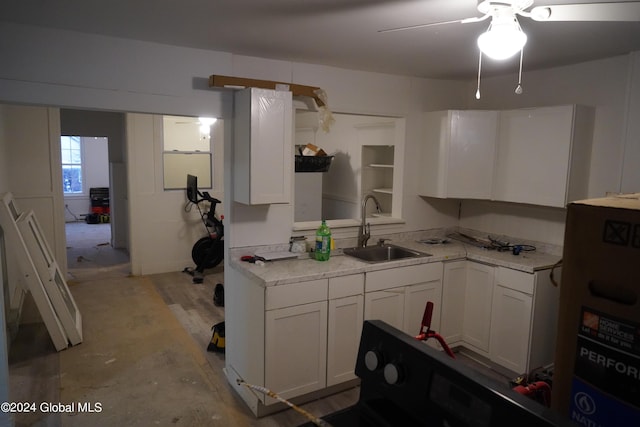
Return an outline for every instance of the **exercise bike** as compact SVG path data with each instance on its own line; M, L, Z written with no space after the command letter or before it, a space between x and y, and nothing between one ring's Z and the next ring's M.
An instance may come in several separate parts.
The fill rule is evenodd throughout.
M213 197L207 192L201 192L197 190L197 184L191 183L187 188L187 193L188 203L195 205L200 213L205 229L206 235L198 240L194 245L192 249L192 259L196 266L194 270L185 267L184 272L191 274L193 277L193 283L202 283L204 270L216 267L224 258L224 227L223 222L224 216L218 217L215 211L217 204L222 202ZM208 211L201 211L200 204L204 202L209 202L209 207Z

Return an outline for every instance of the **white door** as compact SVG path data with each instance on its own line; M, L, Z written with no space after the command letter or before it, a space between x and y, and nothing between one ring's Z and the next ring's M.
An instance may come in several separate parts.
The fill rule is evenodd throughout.
M365 320L371 320L376 319L381 320L401 330L403 329L404 295L404 287L365 293L365 301L364 316Z
M452 111L451 116L451 139L449 148L446 178L447 197L454 198L491 199L496 147L497 143L498 111Z
M410 335L414 336L419 334L427 302L432 302L434 306L432 314L431 325L431 330L438 331L440 325L441 307L441 297L442 287L440 279L428 282L408 286L405 288L404 319L404 326L403 330Z
M267 311L265 315L265 386L284 398L291 398L326 387L327 316L327 302L323 301ZM275 403L276 399L266 398L265 405Z
M355 368L363 322L364 310L364 295L355 295L347 297L329 300L328 326L327 375L327 387L356 378Z
M497 285L494 291L491 330L491 347L490 356L491 360L505 367L518 374L527 373L532 306L532 296Z
M500 125L497 160L495 170L494 200L499 200L540 205L562 207L566 206L567 189L573 130L574 106L552 106L554 107L533 108L502 111L500 115Z
M466 283L467 280L466 261L456 261L444 263L441 323L439 332L450 346L462 340Z
M494 277L494 267L472 262L468 262L467 267L467 283L465 297L463 329L463 339L466 343L487 354L489 350L491 319L491 310L493 297Z

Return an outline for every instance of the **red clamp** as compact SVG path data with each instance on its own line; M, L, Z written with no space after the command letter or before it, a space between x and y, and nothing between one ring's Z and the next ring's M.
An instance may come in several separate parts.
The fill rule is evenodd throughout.
M455 359L455 356L453 352L447 344L442 336L436 332L430 329L431 322L433 310L433 303L429 300L426 305L419 334L415 338L421 341L426 341L430 338L435 338L450 357Z

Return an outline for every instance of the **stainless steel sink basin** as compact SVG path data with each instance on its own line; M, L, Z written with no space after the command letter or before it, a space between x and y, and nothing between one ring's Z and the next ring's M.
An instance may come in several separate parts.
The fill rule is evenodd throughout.
M385 262L408 258L412 258L429 257L431 254L412 250L391 244L385 244L383 245L360 247L343 248L343 253L369 263L376 263Z

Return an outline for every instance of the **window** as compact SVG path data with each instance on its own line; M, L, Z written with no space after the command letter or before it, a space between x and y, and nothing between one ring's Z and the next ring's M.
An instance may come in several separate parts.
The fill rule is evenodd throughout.
M176 116L163 116L163 156L164 190L185 188L187 174L198 176L198 185L202 188L212 188L212 155L211 151L212 141L210 134L214 120L207 121L203 118L199 118Z
M83 174L81 138L77 136L61 136L61 148L63 191L65 195L74 194L83 194Z

